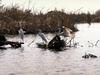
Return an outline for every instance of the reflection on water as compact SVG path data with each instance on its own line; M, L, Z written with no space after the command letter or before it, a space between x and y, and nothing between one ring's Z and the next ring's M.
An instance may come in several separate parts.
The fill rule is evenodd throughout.
M99 41L100 36L96 34L100 32L100 25L98 24L92 24L89 28L87 24L83 24L83 25L80 26L80 24L78 27L80 31L76 33L76 36L75 41L80 43L79 44L77 47L78 48L69 48L66 50L56 53L52 51L48 50L44 50L36 47L36 42L41 41L41 38L40 40L38 36L36 39L34 35L26 35L24 40L25 42L25 43L22 48L16 49L9 48L6 50L0 50L0 75L100 75L100 49L100 43L98 43L98 46L89 47L90 44L86 41L89 41L93 43L94 44L98 39ZM82 56L86 53L84 52L91 53L92 53L98 56L98 58L94 59L83 59ZM19 40L18 35L17 37L13 36L15 37L7 36L8 40ZM45 36L49 37L47 38L50 39L54 36L51 34L49 34ZM36 41L29 46L28 45L34 38L35 40ZM81 46L82 45L84 46Z

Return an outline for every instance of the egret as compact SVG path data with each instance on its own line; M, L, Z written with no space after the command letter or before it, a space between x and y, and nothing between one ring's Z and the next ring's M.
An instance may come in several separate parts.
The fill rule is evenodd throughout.
M43 34L41 30L40 29L38 35L42 38L43 42L47 43L48 42L44 33Z
M74 32L69 28L62 26L63 27L59 29L59 35L64 37L65 42L67 39L68 38L70 38L70 41L66 44L69 44L69 42L71 47L71 42L73 41L73 46L74 44L75 32Z
M24 35L25 31L21 28L19 30L19 35L22 41L24 41Z

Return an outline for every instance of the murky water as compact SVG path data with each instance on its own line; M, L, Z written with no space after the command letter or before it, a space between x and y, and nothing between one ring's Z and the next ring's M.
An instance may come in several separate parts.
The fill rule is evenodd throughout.
M89 27L88 24L77 25L80 31L76 33L76 36L75 41L80 43L78 44L80 45L76 45L78 46L74 48L69 48L63 51L55 53L55 52L49 50L45 50L38 48L37 47L35 43L39 41L40 43L41 39L37 36L38 37L34 37L34 35L25 35L25 40L24 38L25 43L22 48L16 49L9 48L6 50L0 50L0 75L100 75L100 42L95 46L96 43L99 39L100 41L100 34L99 36L100 30L100 24L95 24L97 23L93 24ZM94 59L91 58L87 59L83 59L82 57L85 53L85 52L94 54L98 56L98 58ZM10 40L17 41L15 40L20 40L18 36L8 36L7 39ZM54 36L51 34L46 35L48 38L49 40ZM28 44L34 39L35 39L34 43L32 43L29 47ZM88 42L90 42L95 45L93 46L90 46L92 45Z

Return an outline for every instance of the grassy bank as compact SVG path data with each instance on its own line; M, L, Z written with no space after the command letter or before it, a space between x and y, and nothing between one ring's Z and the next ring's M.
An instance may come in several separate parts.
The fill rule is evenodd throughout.
M73 26L77 23L88 23L90 24L92 22L99 22L100 20L99 18L95 19L97 16L98 18L98 15L87 13L88 14L82 13L77 14L73 13L68 13L70 14L63 12L65 11L58 11L56 10L50 11L44 14L41 12L37 14L35 12L34 14L30 12L32 11L30 10L22 10L17 7L7 8L2 7L1 9L0 7L0 34L18 34L18 31L21 26L24 30L25 30L27 34L33 33L37 33L38 29L42 29L42 31L47 33L51 32L55 32L56 31L58 27L64 26L68 27L74 31L77 31L77 29Z

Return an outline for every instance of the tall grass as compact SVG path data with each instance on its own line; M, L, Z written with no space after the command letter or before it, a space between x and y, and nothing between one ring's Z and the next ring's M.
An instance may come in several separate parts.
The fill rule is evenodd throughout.
M73 26L77 23L87 23L91 24L91 22L100 22L100 19L93 19L97 17L97 15L96 14L84 13L77 13L79 14L72 13L68 13L70 14L63 12L65 11L58 11L56 10L50 11L44 14L41 12L40 12L37 14L34 13L34 14L30 11L32 10L26 9L27 10L22 10L17 7L7 8L2 7L1 9L0 7L1 12L0 10L0 34L18 34L18 31L21 26L24 29L28 35L29 34L37 33L39 28L40 29L42 30L42 31L47 33L52 32L56 32L58 27L65 26L73 30L73 31L77 31L77 29Z

